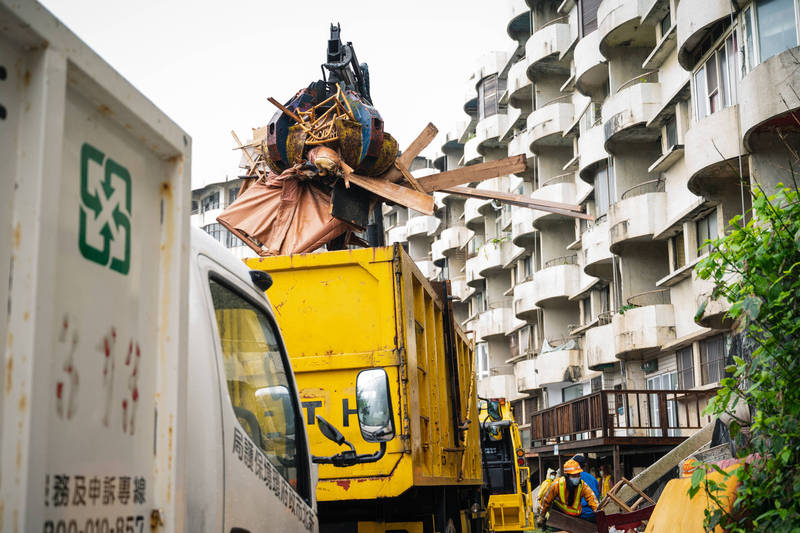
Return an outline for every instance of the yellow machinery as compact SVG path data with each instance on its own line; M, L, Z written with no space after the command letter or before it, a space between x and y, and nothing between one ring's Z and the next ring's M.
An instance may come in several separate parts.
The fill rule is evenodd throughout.
M400 246L247 259L249 268L267 271L275 281L268 292L293 366L304 411L311 451L320 465L318 491L320 531L381 532L385 531L432 532L479 531L480 491L482 480L473 344L453 322L446 285L429 283Z
M513 418L510 406L504 399L490 400L481 399L479 414L483 458L484 478L484 501L486 501L486 526L489 531L519 531L533 528L534 517L529 468L525 464L524 453L517 425Z

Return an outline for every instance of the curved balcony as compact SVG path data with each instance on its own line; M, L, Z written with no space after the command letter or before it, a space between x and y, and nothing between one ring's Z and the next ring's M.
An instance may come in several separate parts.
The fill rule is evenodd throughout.
M480 210L487 204L491 202L490 200L475 198L468 198L465 202L464 206L465 222L467 227L474 230L479 228L483 228L484 222L484 216Z
M528 321L532 321L536 319L537 313L539 307L535 305L535 284L533 279L515 285L513 291L513 310L517 318Z
M630 47L651 48L655 46L655 30L653 26L645 26L640 23L641 18L646 12L653 0L603 0L597 10L599 50L608 59L610 49L619 46Z
M618 254L629 244L642 241L649 241L659 228L663 227L666 220L666 194L664 190L664 182L660 180L651 180L630 188L622 194L620 201L610 206L608 215L609 223L609 248L612 253Z
M532 95L532 82L527 74L528 60L524 57L512 65L509 70L507 81L507 88L510 104L514 107L530 107Z
M487 243L480 248L475 256L478 274L483 277L496 273L502 270L504 265L503 256L503 247L499 244L491 243Z
M419 215L409 218L406 224L407 238L422 236L433 236L442 224L439 218L431 215Z
M571 139L565 139L562 134L572 125L574 112L571 100L571 95L564 95L548 102L531 113L527 119L527 127L531 151L536 152L546 147L571 145Z
M467 283L466 278L460 278L456 279L451 279L451 294L457 299L462 302L466 302L466 300L474 293L474 288L470 287Z
M525 127L527 114L523 117L523 113L522 109L511 106L507 108L506 119L506 123L505 128L501 135L500 140L503 145L507 147L507 144L513 137L516 131Z
M685 148L684 157L685 171L690 176L687 186L694 194L701 195L705 192L715 193L719 190L720 180L738 179L738 166L735 161L741 148L737 133L738 129L737 106L731 106L720 110L710 116L691 122L691 128L686 131L684 143Z
M423 260L421 261L415 261L416 265L420 270L425 278L429 279L433 279L437 277L441 270L433 261L427 260Z
M500 191L505 190L501 178L491 178L478 183L476 189L487 191ZM478 211L484 215L488 214L494 211L494 207L492 205L492 200L483 200L483 202L478 205Z
M441 146L441 151L446 154L449 154L463 150L463 143L459 142L461 134L466 128L466 123L460 120L458 124L444 135L444 140Z
M669 289L660 289L639 294L628 298L627 304L637 306L622 313L614 314L612 320L616 357L623 360L640 358L644 355L660 350L661 346L675 340L675 321L674 310L669 297Z
M584 340L584 353L587 366L590 370L599 371L611 367L617 363L614 340L614 332L610 314L606 314L603 321L605 325L600 325L586 330Z
M660 98L660 85L657 81L658 71L651 71L628 81L619 88L617 92L602 105L602 115L604 123L605 149L612 152L613 143L624 142L649 142L654 141L660 136L660 129L655 128L651 129L645 126L648 121L661 107Z
M530 139L527 127L512 137L507 146L509 157L522 154L526 156L526 170L514 174L520 176L530 175L534 171L535 163L535 156L530 150Z
M695 66L692 62L691 53L701 41L705 38L716 23L724 19L730 19L731 14L731 0L704 0L700 2L683 2L678 4L676 16L677 24L677 35L678 61L683 68L691 71Z
M481 263L478 256L476 255L467 259L465 264L466 280L467 285L475 289L482 287L486 280L480 275L479 270Z
M508 121L508 116L504 113L497 113L497 114L484 118L477 123L475 137L477 140L476 151L484 157L490 151L501 147L503 145L499 142L499 138L506 132Z
M744 77L741 84L741 116L744 144L749 147L752 135L778 126L798 128L795 117L800 106L800 70L798 70L798 58L800 58L800 47L795 47L776 54L760 64ZM776 79L781 81L776 87Z
M549 304L565 300L571 295L577 293L580 288L580 268L576 263L576 256L567 256L546 262L544 268L536 273L533 280L533 296L534 304L540 307L545 307Z
M535 229L533 224L534 216L534 210L523 207L512 207L512 225L511 229L512 241L516 246L524 247L530 245L534 242L535 234Z
M509 5L509 21L507 25L507 33L511 39L515 40L522 44L530 34L530 8L525 0L510 0Z
M470 77L465 86L463 100L463 111L474 121L477 117L478 110L477 95L477 91L476 86L478 81L474 77Z
M559 60L561 55L568 49L571 43L571 34L568 16L563 16L549 22L533 33L525 45L525 53L528 60L527 74L529 78L534 79L539 75L565 74L569 73L569 63Z
M509 330L511 324L514 318L510 307L499 307L501 308L489 309L480 314L477 321L476 334L478 340L489 340L499 337L504 337Z
M431 245L431 258L433 262L436 266L443 267L445 264L445 260L446 258L443 252L443 248L446 244L438 238Z
M612 278L612 255L609 245L609 224L607 215L603 215L595 220L594 225L589 229L583 233L581 240L584 257L583 268L586 275L608 280Z
M406 225L400 225L388 230L387 239L388 240L387 245L397 243L401 243L407 242L407 232Z
M558 383L572 381L579 375L582 364L581 350L577 349L571 350L557 350L539 354L536 359L536 368L538 372L538 377L539 383L543 386Z
M493 375L478 379L478 395L485 398L504 398L508 401L512 401L516 399L520 396L516 387L516 380L514 374Z
M695 323L701 326L716 329L731 329L734 325L732 320L727 314L731 306L729 302L723 298L713 299L712 296L714 287L713 282L709 281L696 279L693 286L696 296L695 300L697 304L697 315L695 315ZM700 306L705 303L705 306L700 314Z
M514 366L514 374L516 381L517 391L521 393L530 393L535 391L540 388L538 376L534 359L528 359L517 362Z
M448 256L458 252L464 248L469 240L472 236L473 232L464 226L452 226L442 230L436 242L441 242L441 249L443 256Z
M578 148L580 156L579 165L579 177L591 185L593 185L594 175L592 171L598 162L607 161L608 155L604 147L605 137L605 130L601 122L599 124L583 132L578 138Z
M467 139L464 145L463 156L463 166L481 162L483 161L483 157L478 149L481 139L478 138L477 132Z
M565 203L571 204L575 202L576 194L576 189L574 181L574 173L566 173L549 179L543 182L537 190L532 193L531 197L537 200ZM542 211L535 210L532 223L537 228L541 228L543 222L549 221L562 220L569 218L564 215Z
M594 31L578 41L573 55L575 68L575 87L582 95L589 96L592 89L603 85L609 76L607 60L600 52L599 47L599 32Z

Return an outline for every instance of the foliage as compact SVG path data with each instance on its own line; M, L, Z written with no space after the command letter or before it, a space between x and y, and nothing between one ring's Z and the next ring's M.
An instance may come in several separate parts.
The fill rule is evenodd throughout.
M618 311L620 315L624 314L626 311L639 307L633 304L628 304L621 306Z
M800 425L800 195L796 184L792 187L779 186L777 194L770 196L759 190L754 192L751 220L745 222L740 216L731 220L732 230L728 235L710 242L713 251L697 265L698 277L715 282L712 298L726 300L731 305L727 314L737 329L754 348L750 357L741 351L733 357L733 364L728 366L718 394L710 402L707 412L716 415L731 414L730 431L740 448L739 455L757 454L750 464L743 464L735 472L741 483L731 513L706 510L705 526L708 531L718 525L732 532L759 531L800 532ZM720 484L705 483L705 471L700 467L692 479L692 496L702 488L713 501L721 489ZM734 415L746 404L752 417L748 435L742 431L742 421Z

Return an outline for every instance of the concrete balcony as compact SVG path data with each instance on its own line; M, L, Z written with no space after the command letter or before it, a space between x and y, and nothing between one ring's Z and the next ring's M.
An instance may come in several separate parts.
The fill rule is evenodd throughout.
M539 188L532 193L531 197L537 200L574 204L576 199L576 189L574 181L574 173L566 173L549 179L543 182ZM537 228L541 228L543 222L547 221L564 220L568 218L564 215L542 211L535 210L532 223Z
M570 145L571 140L563 138L563 134L573 123L573 106L571 102L571 95L565 95L546 103L541 107L532 112L527 119L527 127L531 150L535 153L546 147Z
M407 233L406 224L389 229L387 237L388 239L387 245L397 243L401 243L407 242Z
M715 23L723 19L729 19L731 15L731 0L704 0L700 2L683 2L678 4L676 17L677 23L677 35L678 61L684 69L691 71L695 66L692 62L690 53L705 37L709 35Z
M583 265L584 273L590 276L608 280L612 277L612 255L609 245L609 224L607 216L604 216L589 229L584 232L581 239L584 260Z
M537 315L539 308L535 303L536 292L536 287L533 279L515 285L513 291L513 303L512 307L517 318L524 320L531 321L535 320Z
M432 236L437 232L441 224L441 220L437 217L430 215L417 215L409 219L406 224L407 238L422 236Z
M578 41L574 53L575 77L575 87L582 94L589 96L592 89L603 85L608 78L608 68L607 61L604 56L600 53L599 46L599 32L594 31Z
M515 375L511 374L507 375L493 375L478 379L478 395L485 398L504 398L508 401L514 400L522 396L517 392Z
M435 265L441 267L445 265L446 257L443 252L443 248L445 244L441 239L437 239L431 243L431 258Z
M632 243L650 240L658 228L663 227L666 221L667 205L666 192L657 192L659 188L663 191L663 183L658 180L653 180L642 184L628 190L622 196L622 200L610 206L608 215L609 223L609 247L612 253L618 254L628 245Z
M441 270L433 261L427 260L423 260L421 261L415 261L416 265L427 279L435 279L439 274Z
M588 183L592 184L593 174L591 171L599 162L607 160L608 154L604 148L605 136L605 131L604 127L601 123L582 133L578 138L578 148L580 156L579 163L579 174L581 178Z
M535 359L528 359L517 362L514 366L514 374L516 381L517 391L521 393L532 393L540 388L538 376L536 369Z
M612 320L616 357L623 360L634 359L639 359L643 356L660 350L661 346L675 340L675 321L674 310L669 298L669 288L635 295L628 299L628 305L639 305L633 309L629 309L622 314L618 313L614 314Z
M507 333L514 318L513 313L510 307L500 307L502 308L489 309L479 314L476 329L476 335L479 340L489 340L499 337L504 337Z
M516 206L512 208L512 225L511 229L512 241L516 246L524 247L532 244L535 237L535 229L533 224L534 216L534 210L528 208Z
M504 262L503 259L503 247L499 244L491 243L487 243L479 249L476 256L475 256L478 274L483 277L496 273L503 269Z
M610 49L614 47L633 47L652 48L655 44L655 27L640 24L641 18L646 12L653 0L602 0L597 12L598 28L598 44L600 52L607 58Z
M737 134L738 129L737 106L730 106L702 119L691 122L690 130L686 130L684 144L685 148L684 155L685 172L689 175L688 187L691 192L698 195L705 193L718 194L721 183L730 183L730 178L737 178L738 168L736 161L742 147ZM761 98L768 101L772 98Z
M464 145L463 160L463 165L465 166L483 161L483 155L478 151L478 147L481 142L476 133L474 136L468 138Z
M589 370L597 371L611 367L619 361L616 357L614 339L614 331L612 322L586 330L584 340L584 354L586 364Z
M459 278L455 279L451 279L451 294L461 302L465 302L474 292L474 288L470 287L467 283L466 278Z
M465 223L468 228L475 229L478 227L483 227L484 220L484 216L481 212L481 208L491 201L477 198L470 198L465 201L464 213Z
M467 259L465 264L466 280L467 285L475 289L479 288L484 284L485 280L480 274L479 269L481 262L477 255Z
M527 75L528 62L527 58L522 58L511 66L509 70L507 82L507 90L509 94L509 98L510 104L514 107L522 107L516 103L525 103L529 108L531 100L532 82Z
M653 81L657 79L657 72L652 73L635 78L622 85L618 91L603 104L602 112L605 140L605 150L613 152L614 143L629 142L646 142L655 141L660 134L660 129L648 129L645 125L650 119L661 107L661 95L660 84Z
M545 307L549 304L566 300L572 295L579 291L581 273L580 268L575 262L575 256L569 256L546 263L545 268L535 273L533 281L533 298L534 304L540 307ZM574 264L554 264L548 267L550 263L559 261L572 262Z
M563 16L549 22L533 33L525 45L525 54L528 61L528 78L535 79L538 75L547 74L563 74L569 72L569 63L560 61L560 58L569 47L572 40L568 16Z
M523 42L530 33L530 9L525 0L509 0L508 11L509 16L507 26L507 32L510 38L519 42Z
M527 113L523 117L523 111L515 107L512 106L508 107L506 117L507 117L505 130L501 134L500 140L505 146L512 139L516 131L520 130L521 128L525 128Z
M190 218L190 222L191 226L196 227L202 227L206 224L203 224L204 220L203 214L201 213L192 213Z
M536 368L538 372L538 380L541 386L546 386L552 384L572 381L576 375L580 375L579 369L582 367L582 355L579 349L572 350L557 350L539 354L536 359Z
M476 135L477 143L476 148L477 152L483 156L487 155L491 150L499 148L501 145L498 139L506 132L508 121L508 116L504 113L498 113L479 121L476 127Z
M458 252L466 247L467 243L474 233L464 226L451 226L453 227L446 228L441 232L436 242L441 242L441 251L444 256L448 256Z

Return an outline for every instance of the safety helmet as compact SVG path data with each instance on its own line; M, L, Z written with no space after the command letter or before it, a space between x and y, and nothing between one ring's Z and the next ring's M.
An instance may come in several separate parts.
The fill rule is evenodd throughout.
M565 474L570 475L579 474L583 471L577 461L570 459L564 465L563 470Z
M692 477L693 473L699 466L699 461L693 458L689 458L684 461L682 465L682 472L681 477L685 478Z

